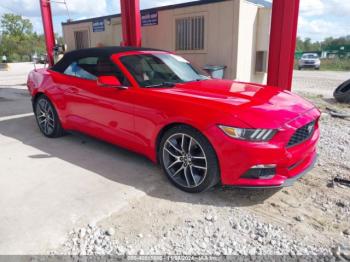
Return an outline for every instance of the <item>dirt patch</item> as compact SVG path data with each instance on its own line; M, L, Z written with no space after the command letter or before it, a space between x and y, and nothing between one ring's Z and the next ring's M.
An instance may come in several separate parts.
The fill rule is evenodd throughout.
M165 182L155 190L138 201L130 204L131 207L100 222L97 228L111 228L115 234L109 238L108 250L88 244L78 237L78 231L72 233L58 253L89 254L152 254L168 254L197 255L201 254L228 255L246 254L323 255L332 254L332 248L350 244L350 188L336 184L330 187L330 182L335 176L350 179L350 145L350 121L342 119L333 118L324 111L320 120L321 136L319 147L319 161L315 168L292 187L279 190L245 190L216 188L209 192L197 195L184 194ZM322 110L331 104L320 97L312 97L308 98L316 103ZM332 102L331 106L339 110L347 110L344 106Z

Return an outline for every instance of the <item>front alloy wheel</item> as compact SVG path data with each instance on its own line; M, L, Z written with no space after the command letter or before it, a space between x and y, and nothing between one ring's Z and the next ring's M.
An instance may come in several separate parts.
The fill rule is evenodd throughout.
M214 150L206 138L197 131L186 126L179 126L168 131L162 139L160 154L161 164L170 181L174 183L179 188L188 192L201 192L211 187L217 183L219 179L218 162Z

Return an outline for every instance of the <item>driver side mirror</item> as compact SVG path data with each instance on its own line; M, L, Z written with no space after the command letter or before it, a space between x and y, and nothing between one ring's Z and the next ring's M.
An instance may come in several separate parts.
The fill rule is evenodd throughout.
M118 79L117 77L113 76L99 76L97 79L97 84L102 87L109 87L123 89L128 89L128 87L122 85Z

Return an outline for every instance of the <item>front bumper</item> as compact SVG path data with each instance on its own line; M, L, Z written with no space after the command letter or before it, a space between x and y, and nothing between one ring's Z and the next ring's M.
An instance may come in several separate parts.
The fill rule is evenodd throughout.
M314 120L319 118L319 112L315 109L285 125L275 136L270 142L252 142L236 140L227 136L220 130L216 126L207 131L212 133L207 136L213 138L211 141L216 151L220 165L221 177L221 181L223 185L230 186L254 188L279 187L291 186L294 182L309 171L315 164L317 157L316 149L320 134L317 120L314 132L311 137L299 144L288 148L286 145L291 137L297 129ZM245 178L244 174L254 166L259 165L270 165L272 164L276 166L276 171L274 176L266 179L262 178Z
M307 67L312 68L316 68L320 67L320 63L314 62L299 62L298 66L301 67L305 68Z
M311 170L313 169L317 161L317 154L310 159L312 159L311 162L306 169L297 175L288 179L286 179L284 183L280 186L284 187L288 187L293 185L298 179L302 177L306 174Z
M313 157L311 162L306 169L305 169L300 173L296 175L285 180L284 181L281 185L260 186L241 185L232 185L232 187L242 188L253 189L273 188L277 188L288 187L292 186L296 181L305 175L311 170L313 169L317 161L317 155L313 156Z

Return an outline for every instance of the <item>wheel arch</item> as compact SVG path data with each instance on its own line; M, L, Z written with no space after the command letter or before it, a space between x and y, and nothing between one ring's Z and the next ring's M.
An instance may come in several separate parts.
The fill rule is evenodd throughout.
M161 142L166 132L175 127L179 127L180 126L188 128L186 129L190 128L193 132L198 133L197 136L200 135L202 141L203 139L207 141L207 146L208 148L208 144L211 148L212 149L207 149L212 151L211 156L215 158L216 164L215 166L211 164L211 168L215 168L216 171L209 174L215 174L210 176L212 176L212 180L209 185L204 190L204 191L213 186L217 184L221 184L221 167L220 160L218 157L217 151L210 139L207 136L207 135L198 128L190 124L182 122L173 122L175 123L170 123L164 126L159 132L156 141L156 162L161 165L164 172L166 172L164 169L164 165L161 160L160 151L159 153ZM197 191L190 191L184 190L187 192L200 192L203 190ZM199 143L201 144L199 145L203 147L203 144ZM172 183L176 184L173 180ZM197 142L200 141L200 140L197 140Z
M55 109L59 119L60 120L63 127L65 122L63 121L64 119L62 116L61 112L58 107L56 103L51 97L51 95L47 94L48 93L41 91L37 91L32 98L32 104L34 114L35 112L35 103L39 97L43 96L47 97L50 102L51 102Z
M45 95L47 95L43 92L39 91L33 96L33 104L40 96Z
M215 154L220 167L220 165L218 155L215 148L208 137L198 128L190 124L183 122L172 122L174 123L169 123L161 128L157 135L155 143L155 151L156 161L159 165L159 154L158 154L160 149L159 147L162 139L165 133L172 128L176 127L177 126L186 126L193 129L201 134L209 143L213 149L215 153Z
M38 91L32 98L32 106L34 111L35 109L35 104L37 100L39 97L44 95L45 97L45 93L43 92Z

